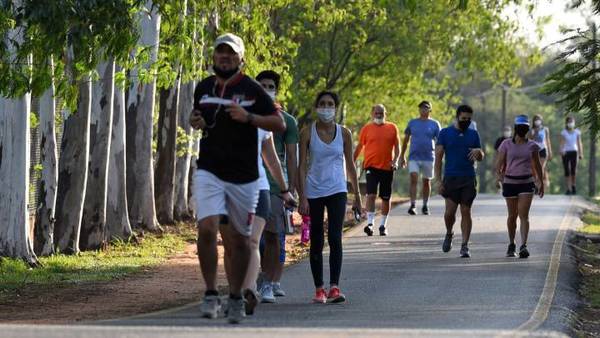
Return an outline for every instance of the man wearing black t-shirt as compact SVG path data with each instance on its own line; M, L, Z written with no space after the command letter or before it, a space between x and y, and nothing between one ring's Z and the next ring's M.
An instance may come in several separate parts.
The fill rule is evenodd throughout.
M197 161L197 169L193 177L193 190L196 216L198 220L198 237L197 246L200 265L206 285L205 297L201 305L202 317L216 318L220 308L220 300L216 287L217 265L217 233L220 229L225 251L225 265L230 291L227 314L230 323L239 323L245 314L241 290L248 266L250 254L249 247L249 237L255 209L258 199L258 143L257 128L278 132L285 131L285 124L273 101L256 81L242 73L240 69L244 54L244 43L237 35L227 34L217 37L213 58L215 75L202 80L196 87L194 94L194 107L189 122L194 128L204 130L200 145L201 152Z

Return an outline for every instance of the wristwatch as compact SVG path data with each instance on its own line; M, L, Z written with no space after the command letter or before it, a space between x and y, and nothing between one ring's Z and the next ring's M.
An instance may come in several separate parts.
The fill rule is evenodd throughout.
M247 118L247 119L246 123L248 124L252 124L252 123L254 119L254 114L250 113L248 113Z

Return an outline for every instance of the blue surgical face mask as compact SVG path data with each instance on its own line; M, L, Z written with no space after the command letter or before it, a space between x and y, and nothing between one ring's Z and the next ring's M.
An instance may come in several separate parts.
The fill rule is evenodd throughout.
M322 122L329 122L333 121L335 117L336 109L334 108L317 108L316 111L317 115Z

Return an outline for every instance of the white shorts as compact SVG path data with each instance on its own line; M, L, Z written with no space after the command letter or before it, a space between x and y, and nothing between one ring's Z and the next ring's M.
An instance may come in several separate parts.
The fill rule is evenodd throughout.
M409 160L408 165L408 166L409 173L414 173L421 174L423 178L429 179L433 179L434 175L433 166L434 161L427 161Z
M251 236L252 224L259 195L258 184L258 180L249 183L241 184L236 184L227 182L220 179L215 175L205 170L196 170L193 175L192 188L192 198L194 211L197 219L201 220L209 216L224 215L228 216L230 222L239 233L245 236Z

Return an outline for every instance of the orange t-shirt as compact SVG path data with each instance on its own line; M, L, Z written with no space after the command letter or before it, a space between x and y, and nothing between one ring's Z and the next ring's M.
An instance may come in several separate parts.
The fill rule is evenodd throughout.
M360 132L359 139L360 144L363 146L364 154L363 168L374 168L384 170L391 170L392 153L393 153L394 146L398 144L398 131L395 124L386 122L382 125L378 125L372 122L363 127Z

